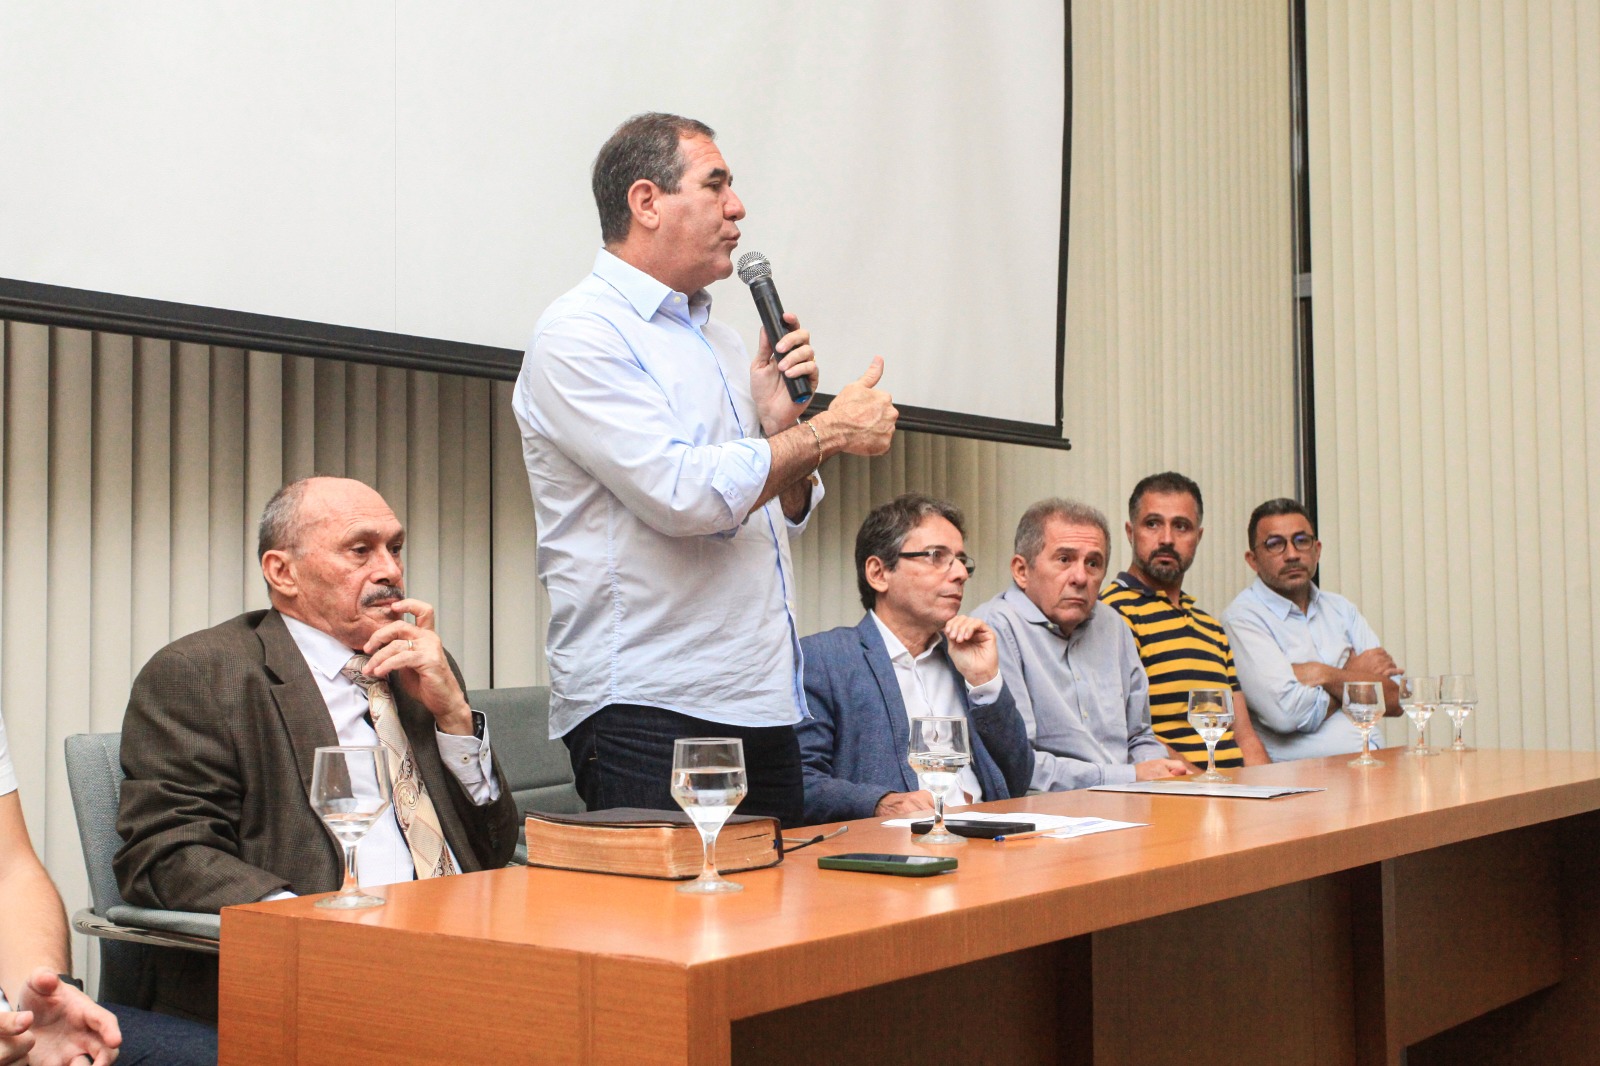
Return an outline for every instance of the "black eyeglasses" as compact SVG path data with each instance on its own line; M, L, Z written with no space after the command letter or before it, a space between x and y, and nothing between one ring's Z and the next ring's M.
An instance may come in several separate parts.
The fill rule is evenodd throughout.
M1311 550L1316 543L1316 539L1313 535L1301 532L1288 539L1280 535L1272 535L1262 540L1259 545L1260 550L1272 555L1280 555L1284 553L1291 541L1296 550L1303 553Z
M934 567L939 570L948 570L954 562L959 561L965 568L969 576L975 571L975 561L964 552L954 553L943 546L925 550L899 553L899 558L924 558Z

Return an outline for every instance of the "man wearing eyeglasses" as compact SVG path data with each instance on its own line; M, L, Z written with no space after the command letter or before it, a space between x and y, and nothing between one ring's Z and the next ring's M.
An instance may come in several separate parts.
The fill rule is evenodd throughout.
M809 824L874 816L897 817L932 808L932 797L921 789L907 761L911 717L930 716L967 717L973 759L961 772L949 802L956 805L1024 795L1033 769L1025 727L1001 675L994 632L980 620L959 615L965 585L975 566L964 550L961 512L949 503L918 494L905 494L871 511L857 534L855 553L858 588L867 613L859 623L804 637L805 689L812 716L796 727L802 752L805 818Z
M1221 617L1233 647L1236 668L1245 700L1260 737L1274 760L1312 758L1361 751L1360 732L1340 711L1344 683L1356 680L1383 683L1388 715L1399 715L1398 692L1391 678L1402 672L1357 608L1346 598L1318 588L1314 581L1322 547L1305 509L1296 501L1282 497L1261 504L1252 512L1247 532L1250 547L1244 557L1258 579L1239 594Z

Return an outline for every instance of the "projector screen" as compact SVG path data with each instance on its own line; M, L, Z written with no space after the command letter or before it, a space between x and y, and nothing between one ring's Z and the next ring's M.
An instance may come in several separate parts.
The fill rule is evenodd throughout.
M765 252L784 303L812 330L827 394L855 378L875 353L887 360L885 383L918 427L1059 444L1069 34L1065 0L858 0L448 4L415 0L218 4L203 0L110 4L80 0L0 0L0 142L11 147L0 208L0 316L505 377L513 374L541 309L587 274L600 238L587 172L598 147L622 118L647 109L685 113L713 126L747 210L739 252ZM713 286L714 310L754 346L758 322L745 287L733 277Z

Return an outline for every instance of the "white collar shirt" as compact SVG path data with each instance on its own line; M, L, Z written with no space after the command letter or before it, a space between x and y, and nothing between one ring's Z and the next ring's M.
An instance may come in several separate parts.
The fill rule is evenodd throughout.
M874 611L871 615L882 637L891 662L908 719L925 716L966 717L969 698L975 706L984 706L996 700L1004 682L999 675L980 686L971 686L960 679L945 653L945 638L941 635L935 638L921 655L913 656L898 638ZM959 771L957 782L967 804L983 801L982 787L970 762ZM949 796L947 802L960 806L961 797ZM969 744L972 739L969 722Z
M328 634L294 618L282 617L305 660L322 696L341 746L378 746L380 742L368 716L367 692L341 673L355 653ZM377 822L359 844L357 855L359 878L363 887L373 887L415 879L415 869L408 845L392 811ZM483 737L451 735L434 730L442 758L476 803L483 804L498 798L498 784L493 775L488 733L485 725Z

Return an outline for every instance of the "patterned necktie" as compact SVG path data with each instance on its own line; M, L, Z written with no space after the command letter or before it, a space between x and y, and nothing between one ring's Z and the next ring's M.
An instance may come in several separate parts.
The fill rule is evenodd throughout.
M369 710L378 739L387 753L393 784L393 807L413 859L416 875L419 879L456 873L457 869L446 845L436 810L418 771L409 740L399 719L390 689L385 680L361 673L370 656L357 653L343 669L342 675L362 688L368 696Z

